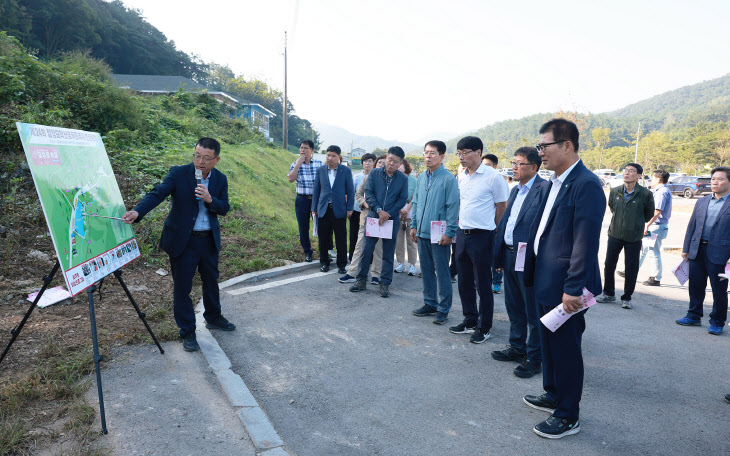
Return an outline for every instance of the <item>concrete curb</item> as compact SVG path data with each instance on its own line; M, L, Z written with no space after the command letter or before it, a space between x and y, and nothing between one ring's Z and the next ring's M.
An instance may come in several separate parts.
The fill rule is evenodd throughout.
M196 336L202 352L209 364L210 368L219 380L221 386L240 419L245 430L248 434L260 455L275 456L287 456L291 455L283 448L284 444L271 422L252 394L241 377L231 370L231 362L209 330L205 326L205 321L203 317L203 304L202 297L196 307ZM320 264L303 262L246 274L230 279L219 284L220 290L239 284L249 282L256 282L266 279L301 271L319 266Z

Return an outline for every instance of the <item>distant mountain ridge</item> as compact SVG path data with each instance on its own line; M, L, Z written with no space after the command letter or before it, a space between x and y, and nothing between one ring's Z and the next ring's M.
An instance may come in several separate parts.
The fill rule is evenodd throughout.
M322 122L314 121L313 126L319 134L321 145L323 149L330 145L337 145L341 148L343 152L348 152L353 148L361 148L369 152L377 148L386 149L393 146L400 146L407 153L415 150L419 150L421 146L415 144L389 140L374 136L357 135L341 127L335 126Z
M653 131L672 128L688 128L704 122L730 122L730 73L721 77L672 90L632 104L618 110L597 114L576 113L576 117L579 121L581 130L581 147L593 142L591 130L598 127L609 128L611 132L611 140L607 147L627 146L636 133L638 127L641 123L641 135ZM504 120L485 126L471 133L482 138L486 148L507 149L519 144L533 144L537 139L540 125L554 116L554 113L540 113L517 119ZM454 152L458 138L453 138L447 142L448 152Z

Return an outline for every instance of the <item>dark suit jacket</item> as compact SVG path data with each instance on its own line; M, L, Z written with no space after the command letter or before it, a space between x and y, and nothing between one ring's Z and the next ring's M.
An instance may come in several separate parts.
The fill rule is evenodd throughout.
M154 187L137 205L134 209L140 214L136 222L141 221L145 215L157 206L168 196L172 195L172 208L164 224L159 246L172 258L176 258L181 255L186 247L199 212L199 205L194 193L196 187L195 166L191 163L186 165L172 167L162 183ZM217 217L226 215L229 210L227 177L222 173L213 167L209 176L210 180L208 189L213 201L207 206L209 213L210 224L217 252L220 252L220 225Z
M542 191L547 187L549 190L549 183L537 175L520 209L515 227L513 231L513 245L516 249L520 242L527 242L529 238L531 225L536 215L540 208L541 199L540 198ZM508 221L519 190L518 186L514 186L509 197L507 207L498 225L495 239L494 260L494 268L504 268L504 257L505 251L504 237Z
M730 258L730 196L723 204L710 234L707 251L707 258L711 263L718 264L725 264ZM683 246L683 252L688 253L690 259L696 259L697 254L700 243L701 236L712 195L706 195L697 202L693 211L686 233Z
M325 164L317 170L314 182L311 212L317 212L318 219L324 217L328 207L328 200L331 196L334 214L335 218L347 218L347 211L353 211L355 199L355 192L354 185L350 168L341 164L338 165L335 179L332 188L330 185L328 174L329 165Z
M526 285L535 287L536 301L545 307L551 308L561 303L563 293L573 296L580 296L584 287L597 296L602 290L598 253L601 228L606 206L606 198L599 179L579 161L563 183L550 213L545 229L541 235L538 255L534 256L534 242L552 184L550 182L542 194L540 208L531 227L526 257L524 280Z

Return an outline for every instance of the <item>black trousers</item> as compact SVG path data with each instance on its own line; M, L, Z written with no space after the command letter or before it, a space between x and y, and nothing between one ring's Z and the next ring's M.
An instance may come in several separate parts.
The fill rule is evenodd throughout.
M361 212L359 211L353 211L352 215L349 220L349 260L352 260L358 237Z
M320 264L325 265L330 265L330 260L327 247L331 244L332 234L334 230L335 243L337 252L337 264L338 268L344 268L347 264L347 234L346 217L340 218L335 218L331 204L322 218L318 218L319 253L320 251Z
M485 332L489 332L493 322L494 300L492 289L492 270L493 248L495 235L495 231L479 230L470 230L470 234L465 234L464 230L460 229L457 231L456 254L456 264L458 272L458 288L464 316L464 322L469 326L477 326ZM477 292L479 297L479 304L477 308Z
M170 262L174 288L174 316L181 336L195 331L196 321L193 304L190 295L192 288L192 281L197 268L202 281L202 293L204 308L204 318L208 321L214 320L221 315L218 281L219 274L218 261L219 256L212 236L204 237L191 236L185 249L180 257L174 258L170 257Z
M625 275L624 294L621 296L621 300L630 301L635 288L639 268L639 264L642 247L642 241L630 242L624 241L608 236L607 249L604 273L604 285L603 290L606 295L610 296L614 296L615 292L615 279L614 275L620 252L624 249L625 265Z

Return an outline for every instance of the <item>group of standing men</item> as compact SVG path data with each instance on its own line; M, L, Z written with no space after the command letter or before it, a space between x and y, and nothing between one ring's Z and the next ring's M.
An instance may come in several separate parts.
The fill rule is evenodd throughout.
M464 170L455 177L442 166L447 146L441 141L429 141L424 148L424 163L428 170L419 175L412 201L412 215L409 236L417 244L423 283L423 305L412 313L417 316L433 316L435 325L446 323L452 303L452 286L449 265L452 243L456 244L456 265L464 320L449 329L453 334L471 334L470 341L479 344L490 338L494 306L492 270L504 274L506 300L510 323L510 344L506 349L491 353L495 360L520 362L514 374L528 379L542 371L545 394L522 398L527 405L551 413L551 417L535 426L534 431L543 437L558 438L579 432L579 405L583 384L582 335L585 325L581 299L584 287L596 296L602 292L598 256L600 233L606 202L600 180L583 165L578 156L579 134L576 125L564 119L553 119L542 126L538 148L523 147L518 150L511 165L518 184L511 190L498 171L484 163L482 140L472 136L463 138L457 143L458 157ZM407 177L397 170L405 156L401 148L395 147L388 150L384 166L371 171L363 185L368 217L376 219L381 226L389 220L394 220L407 201ZM339 171L333 162L325 172L323 166L308 175L313 175L311 207L322 221L322 211L331 211L335 200L349 212L354 202L350 176L341 186L342 200L332 197ZM392 275L394 246L400 223L393 223L391 240L366 236L352 291L365 291L371 259L377 243L383 244L380 296L387 296ZM554 333L540 325L538 319L560 303L573 316ZM537 175L541 164L555 173L549 182ZM291 172L300 171L307 160L301 158L292 165ZM290 174L290 181L297 181L297 202L301 198L300 179ZM307 255L308 227L302 243Z
M524 404L552 415L533 429L541 437L559 438L580 432L579 405L582 393L584 369L581 346L585 323L582 296L586 290L603 302L615 301L614 273L620 250L624 250L626 263L623 308L630 308L638 270L645 256L654 254L653 274L645 284L659 286L662 272L660 250L671 214L671 196L665 186L669 174L657 170L652 177L652 193L636 184L643 171L639 164L629 163L624 171L624 185L612 189L607 202L612 212L605 266L606 285L602 293L598 256L599 242L606 201L599 179L584 166L578 155L579 133L575 124L564 119L553 119L541 126L539 145L517 149L511 165L517 183L510 191L499 173L484 163L482 140L468 135L457 143L458 156L463 169L456 178L441 165L447 148L442 141L429 141L424 148L426 171L420 174L412 193L412 215L408 236L417 244L423 278L423 305L412 313L417 316L434 316L434 324L444 325L453 302L449 264L452 242L456 242L456 263L464 320L449 330L457 334L471 334L471 343L482 343L489 338L493 314L492 269L504 274L505 300L510 323L509 346L491 354L495 360L521 362L513 373L526 378L542 372L544 394L523 396ZM174 287L174 315L185 350L198 351L194 311L190 295L193 275L199 270L203 288L204 319L208 328L232 332L236 327L221 314L218 283L218 256L221 247L219 218L229 211L227 177L215 168L220 159L220 144L214 138L199 139L190 164L172 167L167 177L121 218L127 223L137 222L169 196L173 202L159 244L169 255ZM675 322L685 326L699 326L702 317L706 283L709 277L714 301L708 333L720 336L726 322L728 281L720 278L730 257L730 167L718 167L711 171L711 194L697 201L685 235L682 257L688 262L690 303L687 315ZM290 168L289 180L297 183L296 212L306 261L313 260L309 236L310 214L317 220L320 232L330 241L334 231L339 273L347 273L346 219L353 216L356 197L351 171L340 163L340 148L329 146L326 166L311 158L314 144L307 140L300 145L301 157ZM392 278L395 244L409 193L409 179L400 170L405 155L402 149L394 146L361 183L358 206L380 224L394 220L390 239L363 236L361 227L353 259L356 275L351 291L363 291L376 245L382 246L381 296L387 297ZM537 320L560 303L571 317L553 332ZM329 269L328 245L320 241L321 270ZM541 165L554 173L548 182L537 175Z

